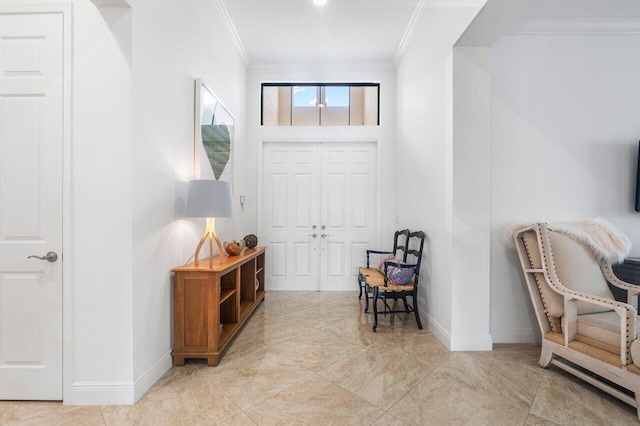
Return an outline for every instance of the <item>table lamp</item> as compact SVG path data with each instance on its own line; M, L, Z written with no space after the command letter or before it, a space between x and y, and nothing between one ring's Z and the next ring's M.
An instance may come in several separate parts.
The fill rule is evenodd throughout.
M213 267L213 258L212 254L213 240L216 242L219 252L220 261L225 253L221 243L215 230L215 218L223 218L232 216L232 205L231 184L228 182L212 180L194 180L189 182L186 210L186 217L202 217L206 218L206 228L198 245L195 254L195 266L199 267L199 259L200 251L205 241L209 238L210 262L210 267Z

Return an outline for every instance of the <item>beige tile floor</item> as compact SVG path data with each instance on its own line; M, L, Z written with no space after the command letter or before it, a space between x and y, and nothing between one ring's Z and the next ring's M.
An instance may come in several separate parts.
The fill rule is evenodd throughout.
M251 425L326 424L401 425L614 425L637 424L635 410L554 367L544 370L536 366L540 347L533 345L497 345L492 352L449 353L430 332L417 330L413 316L401 315L381 317L377 334L371 331L372 315L362 313L362 304L354 293L279 293L271 292L235 340L217 367L208 367L200 359L169 370L139 402L131 406L65 406L59 403L29 402L0 402L0 425L46 424L51 425Z

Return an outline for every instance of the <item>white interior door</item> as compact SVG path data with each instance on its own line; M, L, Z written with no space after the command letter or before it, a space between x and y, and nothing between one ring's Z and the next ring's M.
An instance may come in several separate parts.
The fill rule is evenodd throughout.
M269 280L269 288L275 290L317 290L318 268L318 254L319 190L320 178L319 144L282 144L270 143L265 145L264 154L263 203L264 237L268 247L267 253Z
M374 243L377 205L376 188L376 145L372 143L268 143L264 145L263 162L263 238L268 248L267 253L269 264L269 290L330 290L345 291L357 289L357 267L364 263L365 250Z
M340 291L357 289L358 267L366 264L366 249L374 246L377 204L376 203L376 146L372 143L359 143L353 144L331 143L322 145L321 166L321 229L320 236L321 251L319 289L323 291Z
M0 399L33 400L62 400L62 171L63 123L63 14L44 14L0 14ZM31 255L43 256L48 252L56 252L60 258L54 262L27 257Z

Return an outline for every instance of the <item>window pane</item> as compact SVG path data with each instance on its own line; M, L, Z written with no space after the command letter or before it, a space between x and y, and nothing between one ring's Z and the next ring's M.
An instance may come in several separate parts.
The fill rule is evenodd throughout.
M379 97L379 92L378 87L365 87L364 90L364 125L379 125L379 113L378 109Z
M321 126L349 126L349 107L347 106L345 107L329 107L321 108Z
M293 107L316 107L318 99L318 86L293 86Z
M279 121L280 108L279 101L279 87L273 86L271 87L263 87L262 98L262 124L269 126L276 126L280 124Z
M349 86L326 86L325 91L325 96L326 106L335 107L349 107Z
M373 126L379 125L379 83L328 83L313 83L309 85L302 83L263 83L261 115L262 125L293 126Z
M360 126L364 125L364 87L351 87L350 94L350 126Z
M320 126L320 108L316 107L298 107L294 106L292 110L292 126Z
M293 86L293 93L292 124L295 126L319 126L319 108L317 107L319 87L317 86Z

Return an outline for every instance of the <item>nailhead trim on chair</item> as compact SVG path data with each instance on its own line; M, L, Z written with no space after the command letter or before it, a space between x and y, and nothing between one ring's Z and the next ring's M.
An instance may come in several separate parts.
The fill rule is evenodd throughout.
M549 310L548 305L543 293L542 289L542 285L540 279L541 274L537 273L533 273L534 278L538 287L541 299L543 303L545 313L550 326L553 332L560 332L560 330L557 330L554 323L548 313ZM534 261L532 260L533 256L531 251L529 245L524 237L523 233L520 238L521 238L529 259L530 267L534 269Z
M629 318L629 311L627 311L626 332L625 330L627 345L626 345L625 360L626 364L629 364L631 359L629 349L630 344L636 337L630 340L629 327L630 320L635 321L635 318ZM569 294L581 296L594 301L605 301L604 299L586 294L576 292L563 286L562 291ZM549 270L549 262L545 254L545 245L546 241L538 234L542 250L541 251L541 258L543 262L543 269ZM626 304L621 303L616 301L606 300L607 304L612 302L613 306L622 307L626 309ZM558 277L554 258L551 258L551 266L555 276ZM549 281L549 285L555 288L556 286L551 279Z
M630 364L628 365L627 366L627 370L632 373L638 375L640 375L640 368L636 367L634 364Z
M565 307L571 300L597 303L601 306L614 308L617 316L626 315L619 320L627 321L627 340L631 340L630 331L636 328L635 318L636 310L628 304L616 302L608 298L594 296L589 298L586 294L568 289L556 274L557 266L554 261L555 254L551 249L551 239L544 222L516 228L512 234L526 283L543 337L540 358L538 364L544 369L552 364L636 408L640 419L640 368L632 363L631 353L635 354L640 344L640 339L632 341L633 347L623 348L625 342L623 338L614 345L606 347L598 341L591 341L578 335L577 328L572 323L568 330L575 334L575 339L567 343L565 334L550 332L545 317L549 320L547 307L556 312L556 301L560 303L548 289L555 291L563 297ZM540 281L533 281L532 274L542 270L547 300L543 301L540 290ZM542 266L535 255L534 267L531 263L531 251L535 252L531 231L536 235ZM606 279L612 266L605 264L601 267ZM530 248L520 239L524 234L529 242ZM569 306L573 317L576 306ZM589 264L587 268L594 274L593 265ZM614 353L615 345L623 355ZM580 274L571 277L581 279ZM615 285L617 280L607 281ZM589 274L586 279L596 277Z

